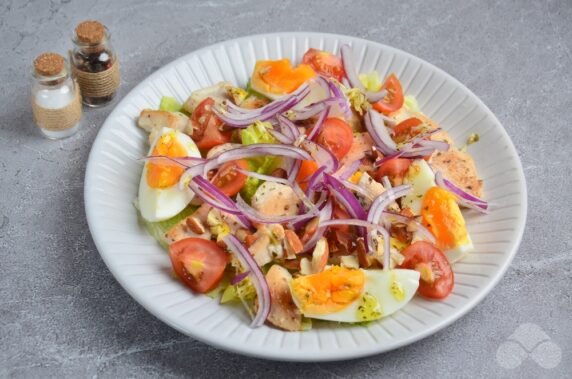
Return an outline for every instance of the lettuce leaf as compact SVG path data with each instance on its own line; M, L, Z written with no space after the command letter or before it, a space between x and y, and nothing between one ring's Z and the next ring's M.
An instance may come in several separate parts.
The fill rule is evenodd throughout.
M277 143L276 139L267 130L272 127L271 123L258 121L241 131L240 134L243 145L247 145L265 143ZM260 174L270 174L280 163L280 158L271 156L262 156L264 157L249 158L249 169ZM241 191L241 194L244 199L249 202L259 186L263 183L261 180L255 178L249 177Z
M134 205L137 210L138 218L140 224L144 226L152 237L167 251L169 247L164 237L165 233L167 232L181 221L187 217L194 213L197 208L198 207L189 205L185 209L175 216L169 219L163 221L157 222L150 222L144 219L139 212L138 201L134 201Z
M414 96L405 96L404 99L404 106L407 111L411 113L415 113L420 112L417 101L416 100Z
M368 91L378 91L381 89L382 83L379 75L377 71L373 71L367 74L360 74L359 76L359 80Z
M167 96L163 96L161 99L160 103L159 110L173 112L180 112L183 110L182 105L175 98Z

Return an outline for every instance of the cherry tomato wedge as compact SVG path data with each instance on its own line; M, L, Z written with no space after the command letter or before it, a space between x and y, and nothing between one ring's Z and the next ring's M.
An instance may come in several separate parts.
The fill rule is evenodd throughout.
M178 241L170 245L169 249L169 253L173 269L182 282L196 292L201 293L206 293L214 289L222 279L225 268L229 260L229 255L220 247L215 242L199 238L187 238Z
M303 160L301 163L300 169L295 179L298 184L303 191L306 191L307 187L307 181L311 175L317 171L318 167L317 163L314 161Z
M352 146L353 140L353 133L351 127L344 121L338 118L327 118L322 126L317 138L317 143L327 149L335 155L338 160L340 160L348 154Z
M400 143L405 141L415 136L422 131L415 128L423 123L419 118L411 117L397 124L393 130L394 134L394 138L396 142Z
M389 114L398 110L403 106L404 100L403 90L399 81L395 75L391 74L386 80L381 88L381 90L385 89L389 92L387 96L376 103L373 104L374 109L384 114Z
M340 58L330 53L312 48L311 48L303 55L302 63L311 66L316 73L324 76L334 78L340 82L345 75L345 73L342 62Z
M420 284L418 290L419 294L425 297L435 299L442 299L448 296L452 291L454 283L454 276L450 265L446 257L443 252L429 242L423 241L417 241L403 250L402 253L406 258L400 267L408 269L415 269L421 273Z
M411 163L411 159L399 158L393 158L382 163L375 171L372 176L378 181L381 181L384 176L388 176L393 185L397 182L401 183L406 174Z
M231 137L232 131L220 131L223 123L214 113L212 109L215 103L212 98L206 98L197 106L191 117L191 120L193 128L192 138L199 148L200 149L207 150L213 147L230 141Z
M212 183L228 196L233 196L239 192L247 181L247 176L244 174L236 170L237 167L247 171L249 167L247 160L242 159L234 161L228 162L222 165L212 179Z

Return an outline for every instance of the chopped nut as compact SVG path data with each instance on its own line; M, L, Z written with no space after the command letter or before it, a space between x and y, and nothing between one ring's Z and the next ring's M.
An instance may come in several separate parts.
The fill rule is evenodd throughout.
M186 223L189 228L192 232L197 234L201 234L205 233L205 228L201 221L196 217L192 216L188 216L186 220Z
M284 246L289 256L298 254L302 252L304 246L303 245L296 233L291 230L285 230L284 233L285 237L284 242Z

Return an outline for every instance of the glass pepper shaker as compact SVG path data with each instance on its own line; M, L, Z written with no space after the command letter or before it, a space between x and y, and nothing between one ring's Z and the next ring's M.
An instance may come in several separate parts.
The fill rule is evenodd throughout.
M80 23L76 26L73 38L74 47L71 53L71 59L73 74L79 85L81 92L84 104L91 107L99 107L105 105L111 101L114 97L120 84L120 80L119 63L110 41L111 36L107 28L98 21L93 20L89 20Z
M45 137L52 139L61 139L72 135L79 129L82 112L80 91L70 74L66 60L60 55L56 53L45 53L38 56L33 63L34 69L33 73L32 96L31 100L34 120Z

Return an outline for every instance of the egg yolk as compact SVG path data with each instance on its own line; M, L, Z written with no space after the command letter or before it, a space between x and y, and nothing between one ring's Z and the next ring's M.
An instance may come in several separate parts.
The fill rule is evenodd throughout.
M155 188L162 189L170 187L174 185L178 182L184 171L184 168L174 164L151 162L147 166L147 182L150 188ZM169 133L160 137L155 146L151 155L156 156L183 157L187 156L187 151L176 138L174 133Z
M440 249L448 249L468 243L468 234L463 216L453 194L446 190L438 187L431 187L424 196L422 203L421 214L423 223L432 233L436 237L437 245Z
M325 314L334 313L343 310L360 297L365 284L365 275L361 270L355 269L350 269L338 266L335 266L320 273L299 277L292 280L291 287L293 296L298 300L302 313L315 314Z
M258 61L255 66L253 75L251 80L251 84L255 90L279 95L293 92L301 85L308 80L316 76L315 72L309 65L301 64L295 68L292 67L289 59Z

